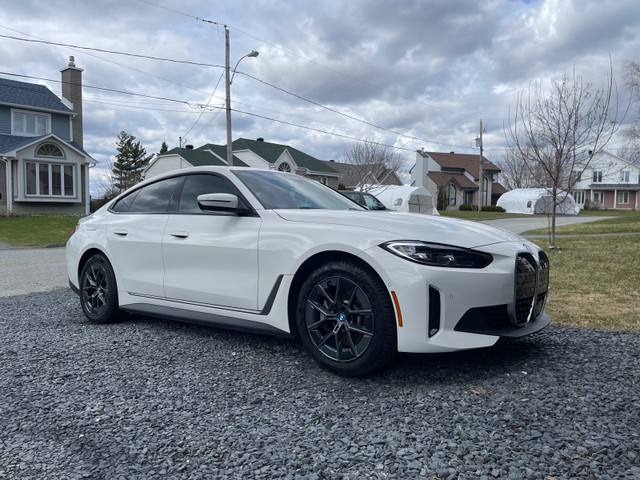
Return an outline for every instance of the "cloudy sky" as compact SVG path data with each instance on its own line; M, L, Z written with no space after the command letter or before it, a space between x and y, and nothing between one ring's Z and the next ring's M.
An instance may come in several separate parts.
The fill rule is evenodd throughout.
M287 144L322 159L342 159L347 145L363 138L394 146L411 167L417 150L474 153L481 118L484 122L486 157L497 162L505 147L504 128L519 93L533 82L548 82L574 73L597 86L605 82L610 58L621 98L627 95L622 74L624 63L640 57L640 3L636 0L388 0L86 0L4 0L0 15L0 77L46 84L53 92L60 93L60 72L73 54L77 66L84 69L84 148L99 162L91 189L98 191L100 172L116 152L117 135L123 130L136 136L149 153L159 151L162 141L175 148L181 137L197 147L207 142L226 144L224 97L225 24L230 29L232 66L246 53L258 49L259 57L242 59L232 86L233 138L246 137ZM51 43L27 42L6 37L43 41ZM106 50L128 54L119 55L90 49ZM8 73L42 78L15 77Z

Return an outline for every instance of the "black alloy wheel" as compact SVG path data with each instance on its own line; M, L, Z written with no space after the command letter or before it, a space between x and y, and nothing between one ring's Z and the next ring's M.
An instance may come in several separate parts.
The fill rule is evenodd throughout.
M301 288L297 311L297 327L303 343L311 355L323 366L337 373L349 376L363 375L379 369L391 360L396 352L395 316L388 292L377 275L355 263L345 262L332 262L322 266L313 272Z
M82 307L86 317L94 323L107 323L116 319L118 315L118 302L116 282L112 267L104 256L100 254L96 254L89 259L83 267L80 276L80 298Z

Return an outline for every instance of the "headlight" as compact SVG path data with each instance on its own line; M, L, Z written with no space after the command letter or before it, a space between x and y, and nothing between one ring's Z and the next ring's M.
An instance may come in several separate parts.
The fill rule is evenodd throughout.
M485 267L491 263L493 258L490 254L479 252L472 250L453 246L415 241L394 241L381 244L382 248L398 256L423 265L456 268L469 268L480 269Z

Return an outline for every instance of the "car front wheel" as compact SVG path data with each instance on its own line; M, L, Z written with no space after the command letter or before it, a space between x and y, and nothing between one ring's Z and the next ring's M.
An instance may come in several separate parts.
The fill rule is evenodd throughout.
M305 347L312 357L322 366L338 374L349 376L356 376L370 373L383 367L393 359L397 350L397 346L394 311L387 291L381 280L372 271L355 263L340 261L328 263L314 270L302 286L298 299L296 313L297 329Z
M119 312L118 305L117 287L114 272L108 260L101 254L96 254L91 257L82 268L80 276L80 297L82 308L87 318L95 323L107 323L116 320Z

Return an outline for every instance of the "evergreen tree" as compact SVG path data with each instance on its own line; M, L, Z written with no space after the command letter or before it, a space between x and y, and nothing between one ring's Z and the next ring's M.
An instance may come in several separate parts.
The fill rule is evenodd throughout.
M142 171L147 165L150 159L146 154L146 149L142 147L140 142L136 141L136 137L125 132L121 131L118 137L117 148L117 152L112 170L115 188L121 192L136 184L142 180Z
M168 146L165 141L163 141L161 147L159 154L163 154L167 152L168 150Z

